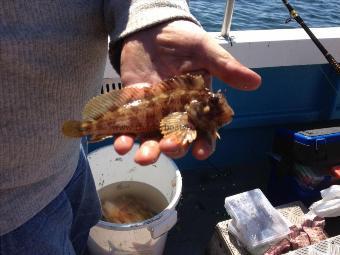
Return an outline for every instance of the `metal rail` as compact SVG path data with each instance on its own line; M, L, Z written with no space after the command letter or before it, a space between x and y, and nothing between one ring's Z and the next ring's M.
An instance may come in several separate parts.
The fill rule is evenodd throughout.
M224 18L221 31L221 36L225 37L226 38L230 38L229 33L230 33L230 29L232 21L233 12L234 8L234 0L227 0L225 10Z

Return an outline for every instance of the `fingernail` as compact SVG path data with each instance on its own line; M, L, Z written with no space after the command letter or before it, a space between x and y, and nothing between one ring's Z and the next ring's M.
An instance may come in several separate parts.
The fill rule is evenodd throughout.
M150 153L150 149L151 151L150 147L146 146L142 146L140 150L142 155L144 156L148 156Z
M176 154L180 153L180 149L176 148L170 148L172 149L168 149L167 152L172 154Z
M211 148L212 147L207 144L204 145L202 145L201 148L198 149L197 153L202 156L204 156L208 154L210 154Z

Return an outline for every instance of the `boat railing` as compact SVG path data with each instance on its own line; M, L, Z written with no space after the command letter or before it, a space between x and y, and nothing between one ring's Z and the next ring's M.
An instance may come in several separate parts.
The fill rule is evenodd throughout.
M221 36L225 37L226 38L230 38L230 31L232 20L233 13L234 7L234 0L227 0L226 2L224 18L223 20L221 32Z

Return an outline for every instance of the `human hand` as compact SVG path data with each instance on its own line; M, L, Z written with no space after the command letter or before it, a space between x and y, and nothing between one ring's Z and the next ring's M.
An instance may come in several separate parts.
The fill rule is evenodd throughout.
M261 77L254 72L242 65L236 60L200 27L190 21L182 20L167 22L133 34L128 37L124 40L121 55L121 80L125 86L148 86L156 84L162 80L176 75L188 73L201 73L210 87L211 76L215 76L235 88L246 91L257 89L261 82ZM151 164L157 160L161 152L173 158L178 158L184 156L189 149L188 145L183 146L172 140L156 137L141 137L142 143L135 156L135 161L142 165ZM215 149L215 140L210 137L199 137L193 142L192 151L194 157L201 160L208 158ZM115 139L114 147L118 154L125 154L132 148L135 137L128 135L120 135Z

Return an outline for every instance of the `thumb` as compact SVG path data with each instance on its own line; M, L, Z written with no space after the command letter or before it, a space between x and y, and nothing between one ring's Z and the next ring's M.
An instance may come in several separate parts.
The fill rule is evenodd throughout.
M207 35L208 38L206 39L203 48L206 53L204 62L206 63L206 68L212 75L217 77L232 87L242 90L255 90L260 86L261 82L261 78L258 74L241 64L236 59L217 43L214 39Z

